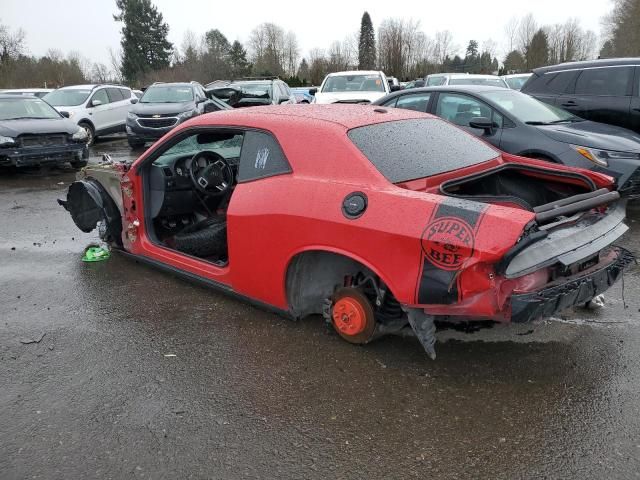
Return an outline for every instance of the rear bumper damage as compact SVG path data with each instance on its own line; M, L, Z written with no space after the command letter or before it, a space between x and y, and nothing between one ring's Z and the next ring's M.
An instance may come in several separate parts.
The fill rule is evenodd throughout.
M570 307L583 305L612 286L622 275L625 268L635 261L633 255L626 250L616 246L610 253L612 260L603 266L599 265L594 269L571 278L564 278L561 283L547 287L537 291L520 294L514 293L511 298L511 321L518 323L527 322L542 318L550 317Z

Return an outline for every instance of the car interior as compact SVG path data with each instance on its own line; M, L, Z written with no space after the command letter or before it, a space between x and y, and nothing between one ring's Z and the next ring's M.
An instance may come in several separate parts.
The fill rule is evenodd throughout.
M166 150L151 164L148 173L148 185L147 216L151 224L150 237L160 245L223 266L228 262L227 251L226 211L233 192L238 174L239 160L244 134L237 131L220 131L213 133L203 133L191 134Z

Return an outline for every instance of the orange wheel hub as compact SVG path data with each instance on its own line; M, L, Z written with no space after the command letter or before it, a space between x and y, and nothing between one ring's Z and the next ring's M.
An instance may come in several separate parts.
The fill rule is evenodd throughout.
M359 300L351 297L345 297L338 300L333 306L332 317L335 327L342 334L350 336L358 335L364 331L367 325L367 315L364 308L361 304Z

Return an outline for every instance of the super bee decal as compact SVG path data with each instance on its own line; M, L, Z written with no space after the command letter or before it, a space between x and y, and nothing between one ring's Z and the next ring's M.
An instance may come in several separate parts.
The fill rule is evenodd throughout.
M422 266L417 291L417 304L452 304L459 300L457 281L459 272L473 255L475 246L475 237L483 212L488 207L484 204L451 198L446 198L435 210L433 215L423 232L421 239L422 255Z
M473 228L464 221L458 218L452 217L444 217L432 221L425 229L422 236L422 246L425 256L435 265L444 270L458 270L473 254L475 239Z

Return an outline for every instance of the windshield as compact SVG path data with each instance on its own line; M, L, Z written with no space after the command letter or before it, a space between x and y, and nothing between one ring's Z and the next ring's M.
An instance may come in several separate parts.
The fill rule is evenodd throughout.
M445 121L433 118L425 118L379 123L356 128L348 132L349 138L382 174L392 183L397 183L431 176L481 163L497 157L499 153L484 142Z
M43 101L37 98L31 98L17 97L15 98L8 98L0 99L0 120L33 119L57 119L61 118L57 111Z
M245 96L253 96L259 98L271 98L271 83L234 83L229 86L231 87L240 88Z
M76 106L85 102L91 93L91 89L59 89L45 95L43 98L48 104L55 106Z
M470 77L452 78L449 81L449 85L483 85L490 86L505 87L505 84L502 79L498 78L480 78L474 77L468 76Z
M323 87L322 88L322 92L385 92L383 82L379 75L371 74L373 75L341 75L331 76L327 78Z
M523 76L521 77L508 77L504 78L510 88L516 90L520 90L526 81L528 80L529 76Z
M493 102L518 120L524 123L546 124L551 123L559 123L567 121L579 121L579 118L559 108L542 102L528 95L514 91L493 91L495 92L484 93L483 96Z
M151 86L146 90L140 99L140 103L181 103L193 101L193 89L189 86L176 86L162 85L160 86Z

